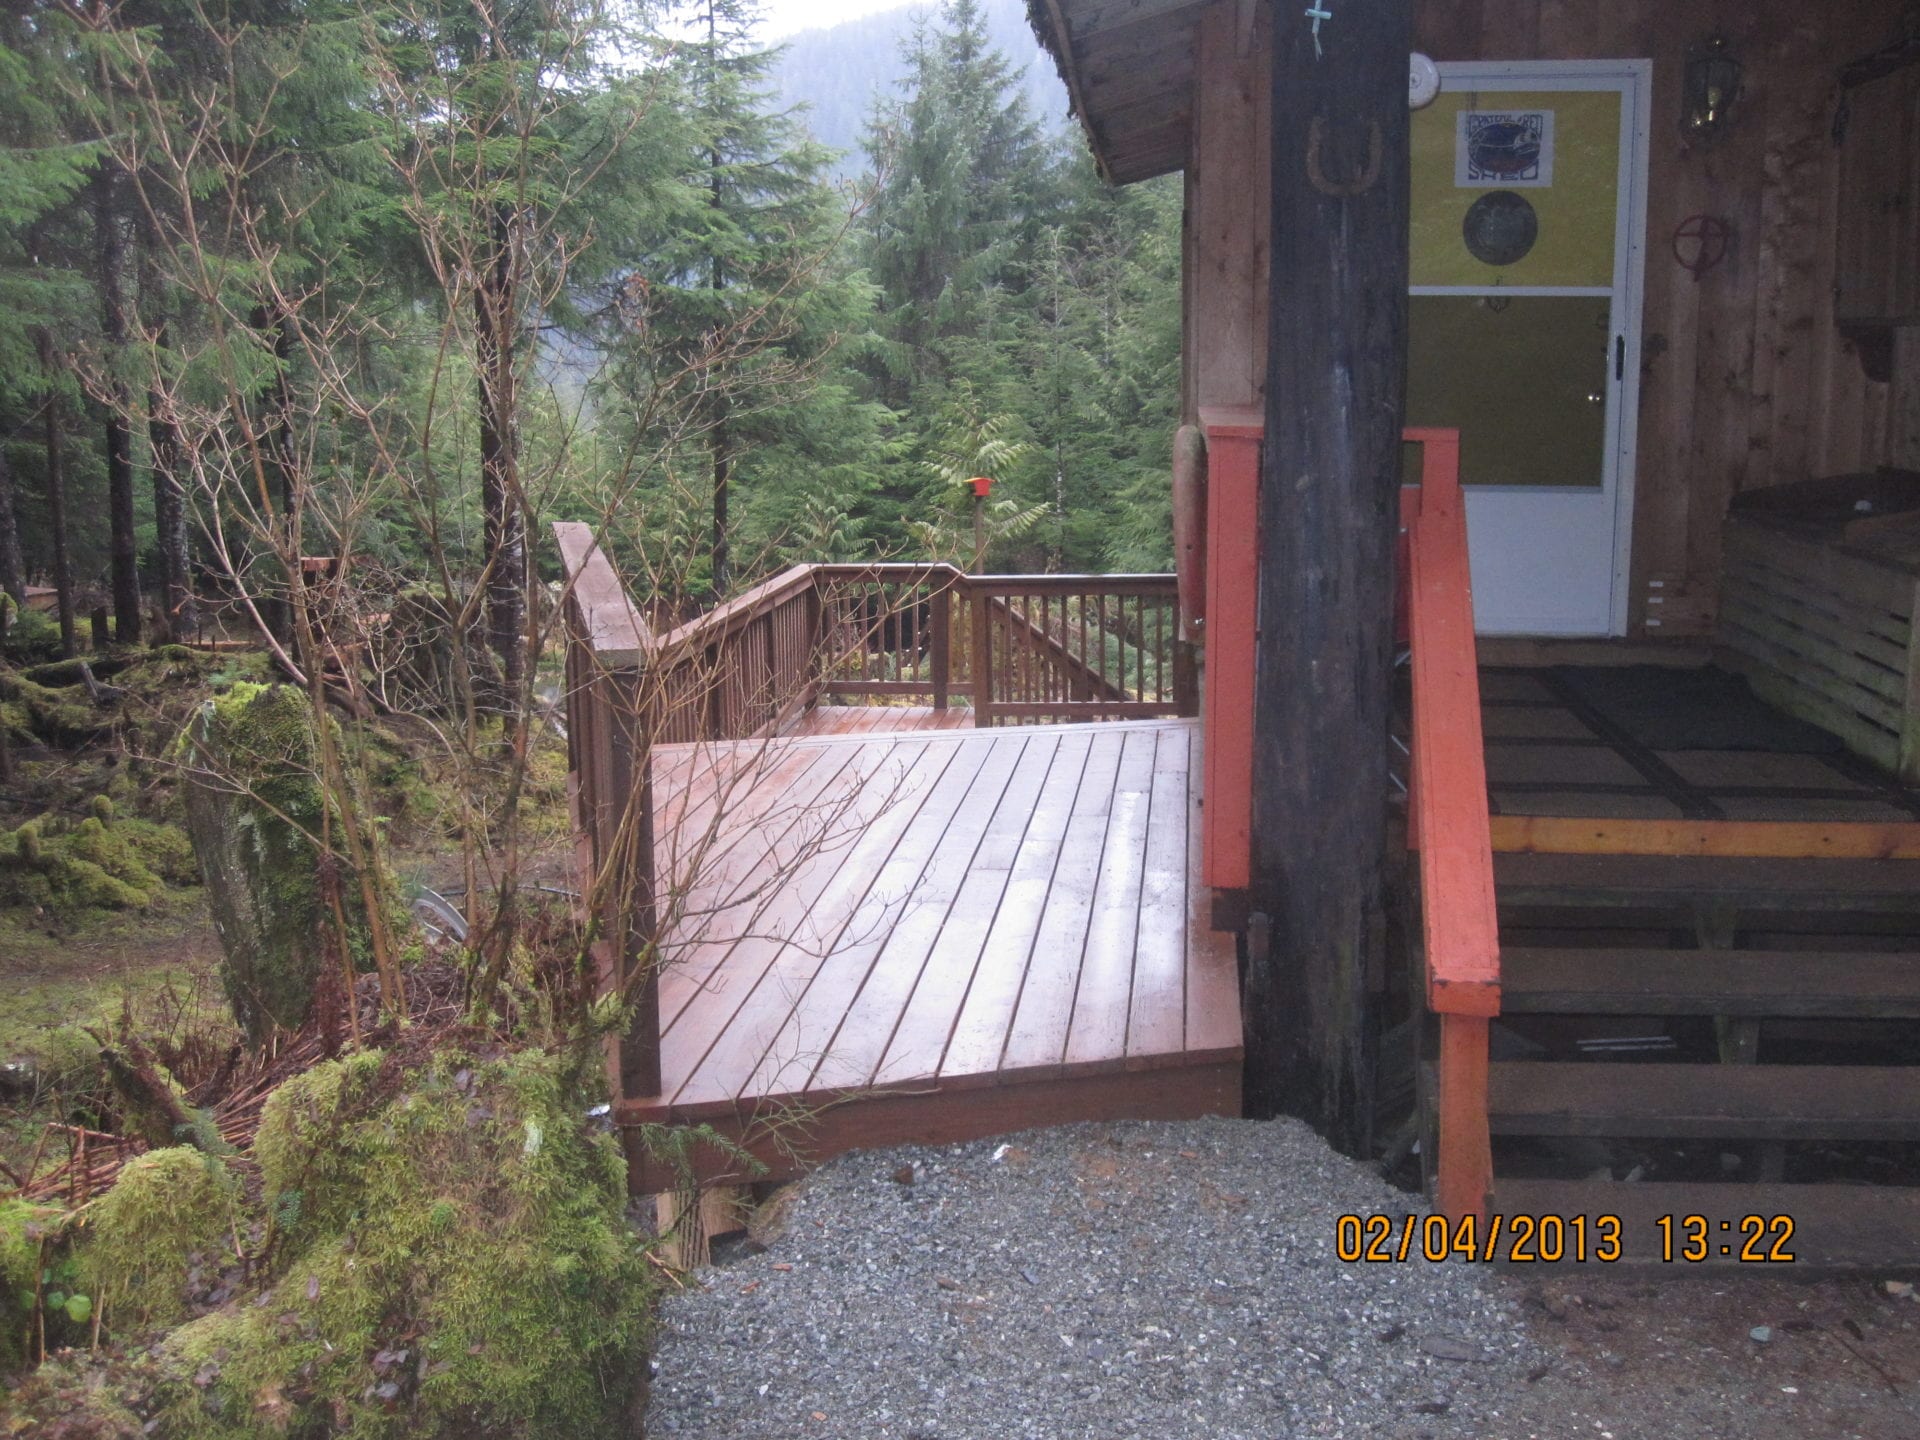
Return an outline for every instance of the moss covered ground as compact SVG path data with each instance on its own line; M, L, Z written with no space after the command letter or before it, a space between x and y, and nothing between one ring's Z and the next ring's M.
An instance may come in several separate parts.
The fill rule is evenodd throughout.
M183 1148L150 1152L54 1242L103 1337L95 1358L57 1357L15 1390L16 1420L29 1425L82 1415L88 1435L421 1437L568 1437L633 1433L645 1392L646 1336L656 1273L626 1215L626 1164L614 1139L585 1120L581 1083L554 1057L478 1035L445 1034L327 1062L284 1083L269 1099L254 1153L255 1184L242 1186L225 1160ZM17 1273L29 1250L45 1264L49 1250L28 1234L50 1216L0 1213L0 1268Z

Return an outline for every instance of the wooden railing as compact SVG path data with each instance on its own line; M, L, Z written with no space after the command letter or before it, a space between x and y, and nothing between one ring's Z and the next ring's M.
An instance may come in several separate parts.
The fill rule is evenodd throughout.
M660 1090L660 1039L658 981L652 946L655 929L650 737L645 725L647 673L656 656L648 625L631 603L613 567L586 525L554 526L566 576L564 613L569 797L577 849L577 870L585 885L582 908L589 925L599 993L626 995L634 1005L629 1029L608 1042L609 1082L616 1096L651 1096Z
M1174 576L969 576L948 565L800 565L703 614L658 636L633 604L588 525L560 522L554 528L564 568L569 784L582 875L590 880L583 907L594 928L593 951L603 992L623 991L634 1003L632 1026L610 1049L616 1095L649 1098L660 1089L658 984L654 969L655 876L652 832L651 753L654 744L743 740L774 735L820 699L889 703L920 699L941 710L965 696L976 725L1192 715L1198 706L1191 651L1182 639Z
M986 576L965 578L963 594L969 599L969 675L993 677L986 693L972 691L977 723L1169 717L1196 713L1197 691L1190 647L1179 640L1178 587L1174 575L1122 576Z
M1172 575L1060 576L970 576L946 564L874 564L797 566L646 643L648 688L658 712L650 737L660 744L743 739L775 733L819 700L895 703L919 701L940 710L964 697L976 725L1165 717L1195 714L1198 695L1191 646L1181 639L1177 584ZM576 534L566 544L583 552L588 540Z
M798 565L660 637L655 647L651 680L663 713L653 736L660 743L746 738L776 730L816 696L820 603L814 567Z
M965 576L950 565L879 563L868 565L821 565L813 568L821 599L820 694L833 700L919 700L944 710L956 691L971 693L963 672L954 667L954 607Z
M1408 845L1418 853L1426 1005L1438 1021L1438 1051L1435 1060L1435 1207L1450 1218L1485 1215L1492 1178L1487 1106L1489 1021L1500 1009L1500 962L1464 504L1459 481L1458 431L1409 429L1405 438L1423 445L1422 484L1402 490L1405 620L1411 649L1413 726L1409 780Z

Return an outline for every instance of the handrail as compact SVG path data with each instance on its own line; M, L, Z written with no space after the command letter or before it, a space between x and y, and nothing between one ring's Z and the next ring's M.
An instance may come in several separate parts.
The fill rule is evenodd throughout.
M658 648L667 652L695 648L734 633L780 602L813 588L816 583L815 566L800 564L792 567L718 605L712 610L678 626L660 638Z
M1402 519L1406 534L1406 618L1411 646L1413 730L1409 782L1408 843L1419 855L1426 1005L1439 1019L1435 1205L1450 1218L1485 1214L1492 1182L1487 1113L1488 1021L1500 1011L1500 960L1464 502L1459 481L1459 436L1454 430L1417 429L1404 434L1423 448L1421 486L1402 491Z

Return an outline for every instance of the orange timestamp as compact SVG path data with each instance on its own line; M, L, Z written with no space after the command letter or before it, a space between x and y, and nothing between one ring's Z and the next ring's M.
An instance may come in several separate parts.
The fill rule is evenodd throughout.
M1345 1263L1405 1263L1416 1259L1437 1263L1453 1259L1515 1263L1618 1262L1628 1258L1628 1227L1620 1215L1494 1214L1483 1217L1407 1216L1341 1214L1335 1222L1335 1256ZM1728 1220L1674 1214L1657 1216L1637 1241L1633 1259L1657 1257L1662 1263L1698 1263L1716 1259L1746 1263L1792 1263L1793 1218L1785 1215L1747 1215Z

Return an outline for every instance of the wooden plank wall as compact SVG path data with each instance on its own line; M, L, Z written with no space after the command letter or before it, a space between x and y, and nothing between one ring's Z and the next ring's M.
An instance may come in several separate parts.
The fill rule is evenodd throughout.
M1788 0L1416 0L1416 45L1437 60L1652 58L1655 64L1632 619L1633 632L1653 639L1711 634L1720 561L1720 523L1730 496L1743 489L1878 465L1918 448L1912 438L1896 451L1897 416L1889 385L1870 383L1832 321L1833 198L1838 169L1830 135L1839 66L1895 38L1905 0L1853 0L1827 5ZM1267 343L1263 323L1239 324L1234 315L1265 316L1264 285L1253 295L1253 273L1265 278L1267 44L1236 54L1228 0L1220 0L1202 19L1188 218L1190 293L1185 401L1189 420L1201 405L1261 404ZM1745 68L1745 90L1728 131L1710 146L1689 147L1678 131L1686 47L1713 33L1724 34ZM1679 221L1702 212L1727 218L1736 234L1726 262L1697 282L1673 260L1669 240ZM1648 594L1664 596L1648 623Z
M1265 393L1270 229L1271 44L1268 6L1260 8L1251 45L1240 45L1233 5L1223 0L1202 14L1197 45L1199 78L1193 108L1193 159L1186 171L1185 309L1183 421L1198 424L1202 408L1237 409L1261 405Z

